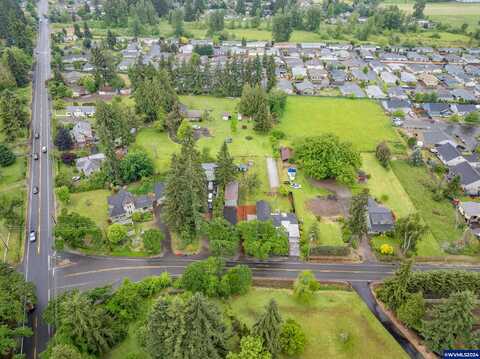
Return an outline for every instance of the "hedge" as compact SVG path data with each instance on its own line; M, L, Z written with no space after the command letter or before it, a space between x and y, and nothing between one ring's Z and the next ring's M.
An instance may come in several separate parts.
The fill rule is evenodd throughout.
M350 247L346 246L334 246L324 245L320 246L310 247L310 256L348 256L350 253Z
M468 290L473 291L477 296L480 295L480 272L472 272L460 270L432 270L434 271L417 272L413 272L408 282L407 287L408 292L413 293L421 291L426 298L447 298L453 293Z

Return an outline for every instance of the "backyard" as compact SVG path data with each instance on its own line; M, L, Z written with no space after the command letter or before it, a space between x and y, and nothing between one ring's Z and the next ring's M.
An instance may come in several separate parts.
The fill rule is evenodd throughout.
M431 188L434 184L425 167L415 167L411 166L405 161L398 160L391 163L393 171L412 201L415 207L429 228L431 235L426 236L418 245L418 256L439 256L443 254L442 246L460 239L463 230L457 228L456 223L456 211L452 204L445 200L435 201L432 196Z
M375 318L355 292L339 290L327 290L318 292L312 304L306 307L301 305L294 301L290 290L259 288L253 288L245 295L236 297L227 305L242 321L251 326L263 310L265 305L273 298L277 301L283 320L292 318L299 322L306 334L307 342L305 351L299 358L306 359L317 359L320 352L324 357L339 358L350 358L354 357L378 359L385 357L385 353L389 353L389 357L398 359L407 357L402 349ZM128 357L129 353L136 353L141 352L146 358L150 357L141 350L135 336L136 331L152 303L148 302L141 305L144 309L138 320L130 326L129 334L125 340L104 357L104 359L122 359ZM342 342L341 335L347 335L346 341ZM380 352L375 348L383 348Z

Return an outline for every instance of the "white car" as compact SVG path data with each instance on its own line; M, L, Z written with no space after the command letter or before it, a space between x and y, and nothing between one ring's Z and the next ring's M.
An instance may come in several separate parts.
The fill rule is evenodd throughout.
M42 153L46 153L47 152L47 148L48 147L44 146L42 148Z
M31 230L29 233L29 242L35 242L36 240L36 234L35 230Z

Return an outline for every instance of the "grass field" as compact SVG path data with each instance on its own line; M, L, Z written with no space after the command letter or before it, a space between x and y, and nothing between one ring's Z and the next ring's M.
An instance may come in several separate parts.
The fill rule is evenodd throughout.
M358 151L373 151L378 143L384 140L391 142L398 142L399 138L385 115L378 104L370 100L360 100L331 98L297 97L288 97L286 111L278 128L286 133L289 139L294 141L303 137L319 135L323 133L333 133L339 136L342 140L351 142Z
M452 25L453 26L458 27L465 23L469 25L469 30L472 31L478 26L478 22L480 19L480 3L473 4L453 2L444 2L440 3L428 3L424 11L424 14L433 20ZM413 13L413 1L405 1L391 0L389 1L385 1L385 5L397 5L400 9L409 13Z
M108 224L108 207L107 198L110 194L110 192L106 190L96 190L92 191L71 194L71 200L67 207L69 211L76 212L83 216L89 217L103 230Z
M362 153L362 169L371 176L368 180L366 186L369 190L371 195L388 207L395 213L396 218L405 217L410 213L415 212L415 208L410 198L405 190L402 186L392 169L386 169L379 163L374 154L368 153ZM384 197L388 195L388 199Z
M283 319L291 318L296 320L306 332L307 344L301 359L318 359L321 352L321 357L330 358L385 358L387 353L389 358L408 358L402 349L369 311L367 307L354 292L340 291L321 291L316 294L315 300L310 307L301 306L294 301L290 291L284 290L253 288L247 295L236 298L231 302L232 310L250 327L257 319L270 299L276 299ZM341 342L340 337L341 333L347 333L349 338L345 343Z
M11 264L15 264L19 263L22 257L23 249L23 243L21 235L23 231L15 230L9 230L5 227L4 223L0 223L0 261L2 261ZM5 247L8 246L8 249Z
M443 252L441 248L442 244L452 242L458 240L462 234L461 230L456 228L455 220L456 216L454 207L448 201L444 200L438 202L433 200L429 185L430 186L432 181L425 167L413 167L404 161L392 161L392 168L397 177L410 197L414 205L428 226L433 236L428 236L419 244L418 253L419 256L435 256L442 255Z

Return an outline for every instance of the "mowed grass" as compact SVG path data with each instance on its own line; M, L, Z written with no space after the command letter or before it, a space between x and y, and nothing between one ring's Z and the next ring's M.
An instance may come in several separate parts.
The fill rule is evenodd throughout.
M294 301L290 290L252 288L248 294L233 299L230 304L234 313L250 327L257 320L270 300L275 299L284 320L291 318L297 321L302 327L306 334L307 342L304 353L299 357L303 359L334 358L367 358L371 359L390 358L408 358L404 351L374 317L356 293L344 291L320 291L315 295L315 299L311 306L303 306ZM340 338L343 332L348 335L348 339L344 344Z
M79 214L90 218L103 230L108 224L108 206L107 199L111 193L106 190L95 190L91 191L71 194L70 203L66 207L69 212L75 212Z
M417 255L422 256L438 256L444 254L441 248L443 244L451 243L461 238L462 231L456 227L456 217L455 208L447 200L437 201L433 201L431 189L432 181L425 167L415 167L411 166L405 161L396 160L391 163L392 168L397 177L412 201L415 207L429 228L432 236L428 235L419 243Z
M351 99L306 97L292 96L288 98L285 113L278 128L286 133L289 139L294 141L309 136L316 136L326 133L335 133L341 140L351 142L358 151L373 151L380 141L398 142L399 138L387 117L376 102L369 100L357 100Z
M413 212L415 212L415 208L410 198L395 174L392 169L386 169L379 163L374 154L370 153L362 153L362 169L370 176L365 187L369 189L370 194L378 201L382 202L386 206L392 210L397 218L404 217Z
M480 3L470 3L446 2L444 3L428 3L425 8L424 13L427 16L432 20L452 25L458 27L465 23L469 24L469 30L472 31L478 26L478 22L480 19ZM413 6L414 2L396 1L389 1L384 4L386 5L397 5L400 9L409 13L413 13Z

